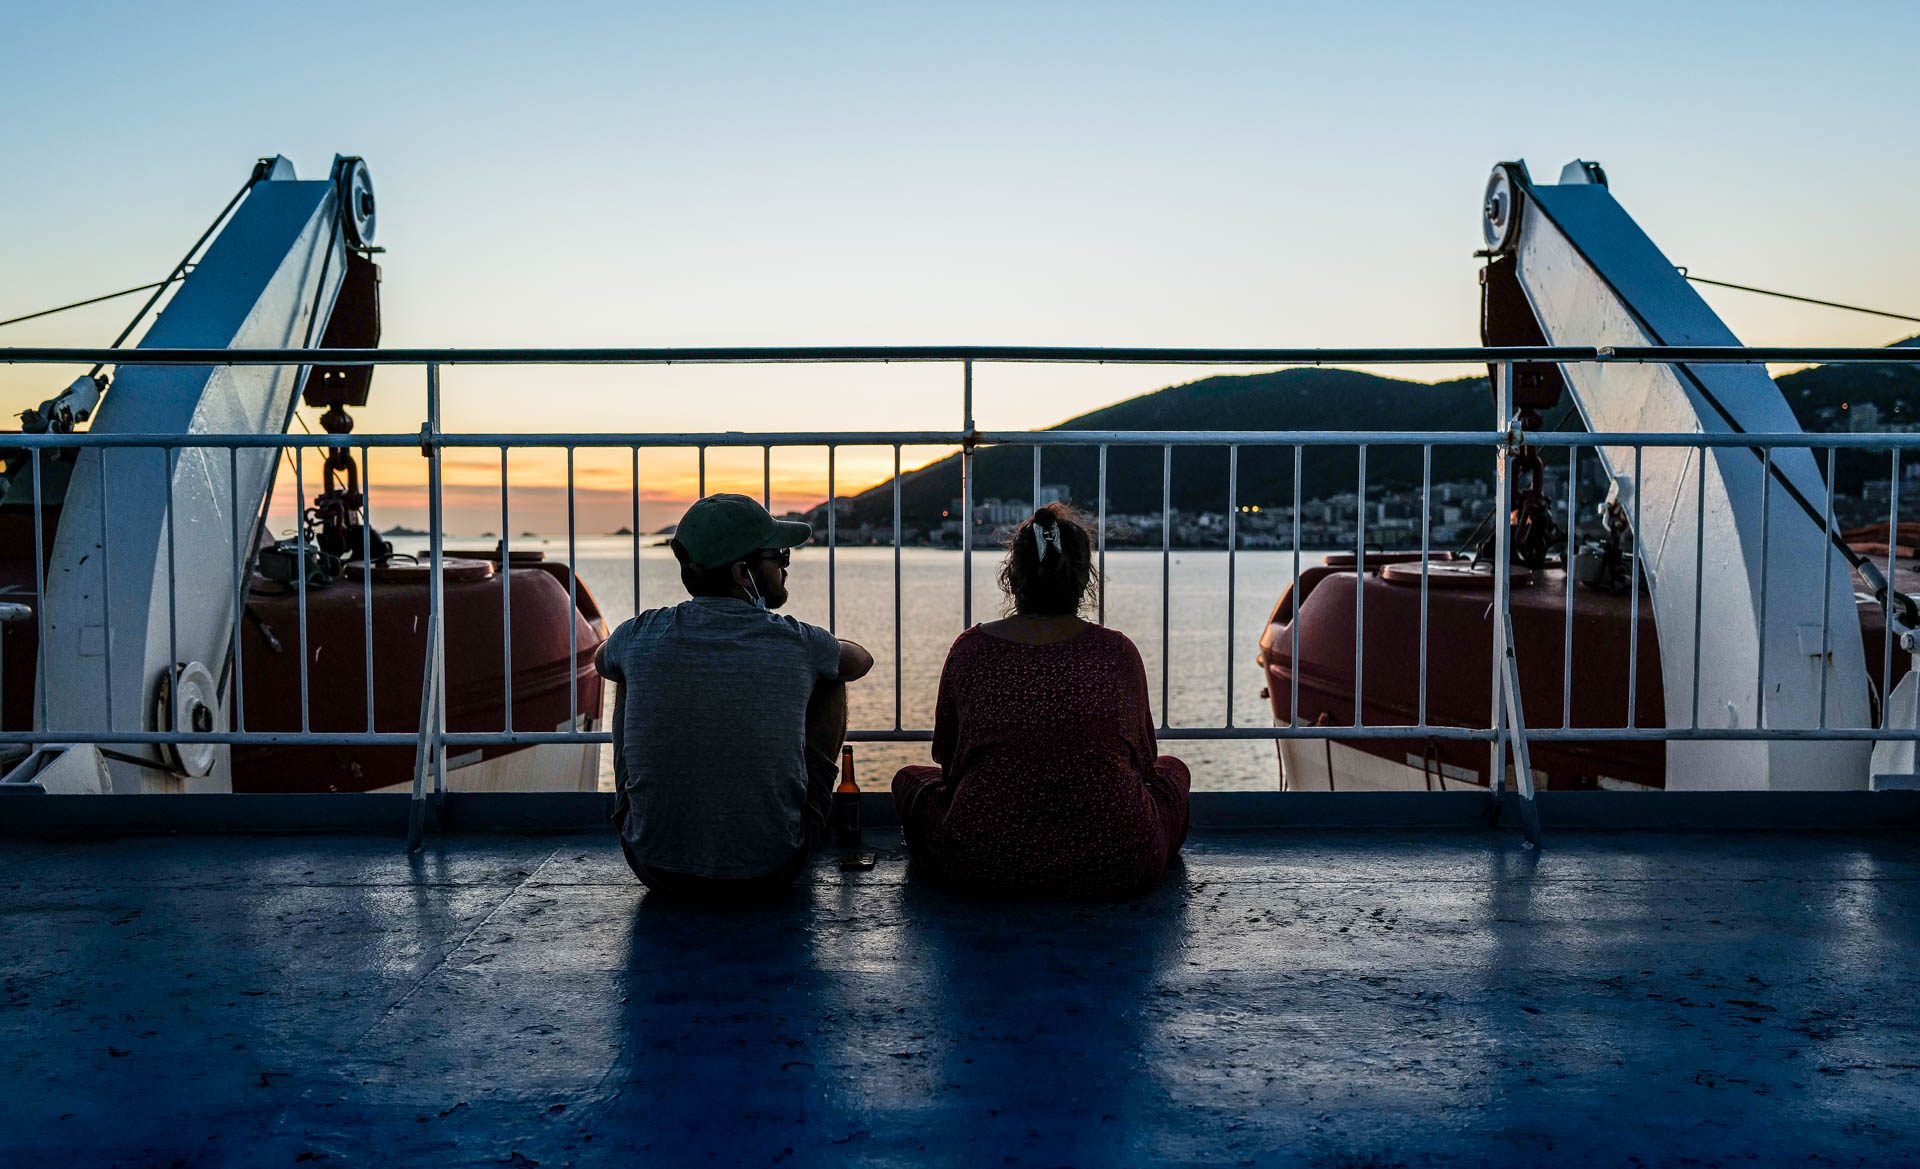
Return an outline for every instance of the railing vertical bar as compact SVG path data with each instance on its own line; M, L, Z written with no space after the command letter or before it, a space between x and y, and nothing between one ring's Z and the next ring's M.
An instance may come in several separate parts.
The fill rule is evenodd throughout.
M1036 443L1032 449L1032 464L1033 482L1032 503L1033 511L1037 512L1041 505L1040 499L1042 488L1042 447Z
M1504 666L1510 601L1512 492L1510 482L1510 452L1504 438L1496 450L1494 469L1493 516L1494 555L1492 569L1494 593L1490 655L1492 665L1490 729L1493 733L1489 763L1489 791L1496 801L1504 794L1508 729L1504 708L1505 684ZM1500 362L1495 383L1496 430L1506 432L1510 424L1513 362ZM1493 809L1497 816L1498 802Z
M1431 511L1432 444L1423 444L1422 483L1420 501L1422 512L1421 535L1421 568L1419 614L1418 667L1418 700L1417 723L1422 729L1428 725L1428 690L1427 677L1430 567L1431 563Z
M107 726L114 727L113 681L116 676L113 667L113 626L112 601L114 577L110 569L109 532L106 517L110 514L109 487L112 478L106 467L111 448L99 449L100 461L100 524L101 596L103 604L103 656L107 685L105 689L104 702Z
M1828 704L1831 644L1831 623L1834 531L1835 523L1834 500L1838 483L1835 477L1836 448L1828 447L1826 462L1826 481L1822 575L1823 584L1822 596L1821 649L1819 662L1820 680L1819 728L1824 729L1828 726ZM1889 543L1895 543L1895 533L1889 532Z
M963 628L972 627L972 542L973 514L972 499L974 418L973 413L973 362L967 359L963 364L963 445L961 455L961 508L962 596Z
M828 536L827 543L828 567L828 630L837 633L837 585L836 564L837 542L836 447L830 444L827 448L827 521Z
M167 446L163 453L166 475L166 513L168 641L169 654L167 670L169 679L176 679L179 659L177 628L177 583L176 544L174 518L176 514L174 482L177 465L178 447Z
M903 658L902 643L902 549L903 539L901 473L902 452L900 444L893 444L892 504L893 516L893 579L894 731L902 730Z
M1161 646L1161 728L1168 728L1171 724L1170 660L1171 656L1170 631L1170 578L1172 521L1171 492L1172 445L1166 443L1163 447L1162 579L1161 616L1162 633Z
M371 542L374 523L371 513L371 467L368 447L363 444L360 449L361 485L362 599L364 647L364 692L367 733L373 733L376 727L372 622L373 594L373 559L371 555Z
M1637 726L1638 649L1640 641L1640 594L1646 568L1644 562L1644 544L1641 539L1641 506L1644 446L1634 446L1633 451L1632 514L1633 568L1630 590L1627 718L1626 727L1631 730Z
M577 541L576 534L575 447L569 444L566 448L568 548L569 646L569 717L567 730L571 733L578 731L580 715L578 693L579 678Z
M294 449L296 492L294 503L296 526L296 577L297 581L298 639L300 654L299 684L300 700L300 728L303 733L310 732L309 640L308 631L306 536L304 514L305 499L303 473L304 447L296 445Z
M698 498L703 498L707 495L706 486L706 455L707 449L705 445L700 445L698 448L697 459L698 464L697 477L698 482L697 493Z
M1888 539L1887 545L1885 577L1887 587L1882 599L1883 615L1883 656L1880 695L1883 726L1886 722L1890 697L1892 650L1895 639L1891 611L1896 569L1896 552L1899 546L1898 527L1900 484L1900 448L1894 447L1890 452Z
M1226 715L1225 726L1230 729L1234 727L1234 690L1237 588L1236 571L1238 498L1237 492L1239 445L1229 445L1229 467L1227 530L1227 629L1226 652Z
M48 704L47 687L48 634L47 621L42 471L40 450L36 447L29 450L32 479L33 524L35 581L35 609L38 643L36 666L39 705L43 729L52 729Z
M632 603L633 613L636 617L642 610L641 598L640 511L639 447L636 443L630 448L631 464L631 481L630 550L632 565Z
M1361 442L1357 447L1355 581L1355 622L1353 723L1356 728L1363 725L1365 596L1365 542L1367 495L1366 490L1368 446Z
M229 503L232 519L234 565L232 658L233 664L232 694L234 699L236 731L242 734L246 732L244 691L242 622L244 618L246 575L251 556L242 551L241 513L238 504L237 479L237 448L229 446Z
M771 480L771 449L770 445L763 445L763 496L762 501L763 507L770 512L771 508L770 486Z
M1302 522L1301 518L1303 445L1297 443L1293 445L1292 476L1292 574L1289 588L1292 598L1292 610L1289 624L1291 639L1289 666L1290 688L1290 706L1289 727L1298 727L1300 718L1299 635Z
M1578 446L1568 449L1566 517L1566 547L1563 558L1564 617L1563 638L1563 728L1571 728L1571 694L1573 631L1573 600L1576 586L1575 573L1576 557Z
M499 547L502 605L503 699L503 732L513 732L513 674L511 588L511 530L509 476L509 448L504 445L500 448L501 493L501 539Z
M1097 608L1097 621L1104 626L1106 620L1106 590L1108 454L1109 447L1102 443L1098 449L1098 528L1097 533L1099 582Z
M1700 724L1700 672L1703 636L1702 624L1704 587L1704 501L1706 474L1707 448L1695 448L1696 462L1696 517L1695 600L1692 631L1691 728L1698 729Z
M1758 637L1759 641L1757 669L1755 727L1760 730L1766 728L1768 704L1766 697L1768 629L1770 515L1771 483L1771 447L1762 448L1761 479L1762 489L1760 519L1761 532Z

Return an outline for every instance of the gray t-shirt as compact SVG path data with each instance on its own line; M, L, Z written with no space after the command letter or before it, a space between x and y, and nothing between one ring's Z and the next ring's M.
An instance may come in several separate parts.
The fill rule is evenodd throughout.
M785 865L803 845L802 809L806 801L805 712L816 681L837 678L841 644L829 631L733 598L692 598L670 608L651 609L618 626L599 655L603 675L623 685L622 786L630 802L623 833L640 861L651 867L710 878L745 878L765 875Z

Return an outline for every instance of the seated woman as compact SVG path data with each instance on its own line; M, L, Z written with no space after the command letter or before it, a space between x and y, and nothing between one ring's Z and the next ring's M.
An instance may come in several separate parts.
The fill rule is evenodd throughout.
M1012 615L965 630L952 646L940 680L932 749L936 766L905 767L894 777L893 794L915 872L952 891L1008 896L1123 897L1143 893L1156 885L1188 834L1189 770L1179 759L1158 755L1144 668L1137 649L1126 636L1078 617L1093 585L1093 534L1080 512L1056 502L1041 508L1013 533L999 578Z

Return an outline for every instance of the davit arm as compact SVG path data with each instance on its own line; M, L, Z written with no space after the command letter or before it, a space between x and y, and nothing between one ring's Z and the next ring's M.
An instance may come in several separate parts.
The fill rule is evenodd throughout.
M1668 728L1860 728L1870 726L1868 683L1848 556L1829 536L1827 491L1814 458L1806 448L1777 448L1768 459L1749 447L1645 448L1605 447L1599 451L1626 511L1640 517L1634 543L1648 582L1660 643ZM1534 184L1520 162L1497 165L1488 185L1482 218L1490 262L1483 276L1488 345L1619 346L1737 346L1739 342L1612 196L1597 164L1576 161L1564 169L1557 184ZM1511 388L1516 409L1550 406L1566 389L1591 431L1702 434L1799 431L1797 420L1761 365L1587 364L1517 366ZM1669 788L1838 789L1866 786L1867 744L1801 740L1756 742L1670 742L1668 750Z
M87 447L79 453L66 488L47 573L44 701L36 708L36 724L48 731L228 730L235 599L243 593L259 515L272 487L280 452L267 448L232 451L183 445L172 449ZM141 341L138 348L243 348L370 347L378 342L377 271L371 259L376 210L369 171L360 158L337 158L329 179L301 182L286 159L263 162L243 200ZM364 405L370 368L332 370L259 366L125 366L92 413L94 434L277 434L285 431L302 390L311 404ZM210 743L165 750L128 744L115 753L152 760L111 764L114 791L229 790L227 749Z

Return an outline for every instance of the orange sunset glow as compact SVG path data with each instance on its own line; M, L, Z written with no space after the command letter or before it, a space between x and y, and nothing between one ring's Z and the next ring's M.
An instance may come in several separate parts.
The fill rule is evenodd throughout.
M598 448L578 448L574 453L572 473L575 528L593 535L633 527L637 507L639 532L654 532L672 523L701 492L701 453L692 448ZM764 462L761 448L709 448L705 453L705 493L735 492L768 501L775 514L810 510L828 498L827 451L821 447L775 448ZM564 532L567 528L568 465L564 449L518 447L507 454L507 526L513 531ZM502 530L501 459L497 450L452 447L443 456L443 483L448 531L467 537ZM372 449L365 475L374 498L376 527L425 527L428 511L427 464L414 450ZM845 498L887 481L894 472L892 448L836 447L833 494ZM290 458L283 461L270 514L276 529L291 529L296 474ZM948 448L910 447L902 449L901 471L910 471L952 453ZM319 488L318 459L304 456L298 481L310 498Z

